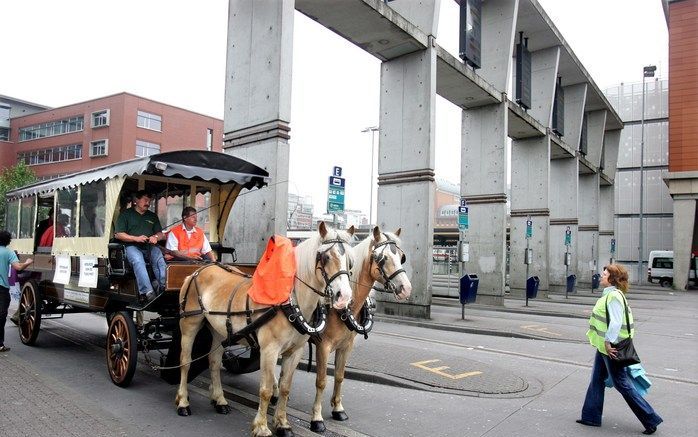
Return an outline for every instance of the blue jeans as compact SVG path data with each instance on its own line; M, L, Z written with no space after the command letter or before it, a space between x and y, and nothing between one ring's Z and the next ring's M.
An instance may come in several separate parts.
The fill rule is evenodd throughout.
M663 420L636 390L625 368L619 366L608 357L597 350L593 366L592 374L582 411L581 419L591 423L601 425L602 419L605 387L605 381L610 373L614 386L623 397L633 412L645 428L657 427Z
M162 253L159 248L153 245L149 245L142 249L134 245L128 245L125 249L126 256L132 267L138 286L138 290L141 295L153 290L145 262L145 256L149 256L150 262L155 278L160 286L164 286L166 277L166 264Z

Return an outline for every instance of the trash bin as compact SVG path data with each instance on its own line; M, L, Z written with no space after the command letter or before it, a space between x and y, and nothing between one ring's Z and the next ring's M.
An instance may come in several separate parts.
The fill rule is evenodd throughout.
M567 290L566 288L567 293L573 293L574 291L575 286L576 282L576 275L572 274L567 277Z
M475 302L476 298L479 281L478 275L473 274L467 274L462 276L460 280L460 303L463 305Z
M533 276L528 278L526 282L526 299L535 299L539 288L540 278L537 276Z
M592 280L591 285L592 283L592 289L596 289L599 288L600 284L600 279L601 275L597 273L596 273L592 275Z

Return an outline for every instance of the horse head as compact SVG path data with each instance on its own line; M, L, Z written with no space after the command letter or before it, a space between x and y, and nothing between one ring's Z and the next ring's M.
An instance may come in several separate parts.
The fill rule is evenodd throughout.
M382 232L378 226L373 229L371 245L370 247L371 253L371 275L375 280L383 285L384 291L393 293L399 301L408 299L411 293L412 289L411 283L403 267L406 262L406 256L404 252L400 247L401 240L399 238L401 231L401 227L393 233L387 232Z
M353 258L353 252L349 243L354 233L354 226L345 231L339 231L327 227L324 222L320 222L318 229L320 237L320 244L317 249L315 263L315 271L317 278L325 282L325 294L330 296L334 308L340 310L346 308L352 297L352 291L349 280L349 272L352 268Z

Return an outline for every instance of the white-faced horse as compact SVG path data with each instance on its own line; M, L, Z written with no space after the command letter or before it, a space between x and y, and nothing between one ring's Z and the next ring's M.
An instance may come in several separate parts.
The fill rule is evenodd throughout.
M351 273L352 278L353 298L349 308L344 311L330 311L326 328L321 335L321 340L317 346L316 385L316 394L311 417L311 430L315 432L323 432L325 427L322 415L322 399L327 377L327 365L330 354L335 350L335 364L334 389L331 401L333 419L342 421L348 419L341 401L341 389L344 378L346 364L352 350L356 333L365 334L370 330L368 308L364 306L375 281L382 284L382 290L394 293L397 299L404 300L410 296L412 287L408 277L402 267L406 260L405 254L400 247L400 228L394 233L383 233L376 225L372 234L353 248L355 260Z
M295 252L297 271L291 302L284 310L254 303L246 295L252 281L231 269L215 265L202 268L186 279L180 292L181 312L180 324L181 334L181 378L175 401L180 415L191 415L187 387L187 375L191 358L192 345L198 331L208 322L213 338L209 362L211 378L210 398L218 413L226 414L230 411L221 386L220 372L223 350L221 343L226 339L260 348L260 369L259 408L252 424L252 436L268 436L272 435L267 422L267 410L272 397L275 383L274 371L278 356L282 357L281 375L279 382L279 398L273 422L277 435L293 435L286 414L287 403L293 375L308 337L297 330L288 319L309 319L322 298L331 300L333 308L339 310L346 308L352 294L348 271L353 255L347 243L353 233L353 227L348 231L334 231L321 222L317 234L297 246ZM295 314L289 314L295 308Z

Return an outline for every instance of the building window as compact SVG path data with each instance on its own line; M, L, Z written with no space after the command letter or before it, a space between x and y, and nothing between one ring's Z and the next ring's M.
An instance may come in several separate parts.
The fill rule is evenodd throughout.
M161 116L142 111L138 111L137 116L137 126L143 128L157 131L161 131L162 120Z
M84 117L83 115L45 123L30 126L19 129L19 141L27 141L41 138L50 137L73 132L82 131L84 128Z
M10 129L5 127L0 127L0 141L9 141L10 133Z
M206 146L208 151L211 151L212 149L212 143L213 133L213 129L207 129Z
M107 156L108 154L108 142L107 138L102 140L98 140L90 142L90 157L94 157Z
M82 158L82 144L74 144L70 145L50 148L23 152L18 153L17 158L18 163L23 163L30 166L80 159Z
M135 157L145 157L160 153L160 144L152 143L140 140L136 140L136 150Z
M0 105L0 121L9 121L10 117L10 112L11 108L8 106L4 105Z
M109 125L109 118L110 112L108 109L106 110L97 111L92 113L92 127L95 128L101 127Z

